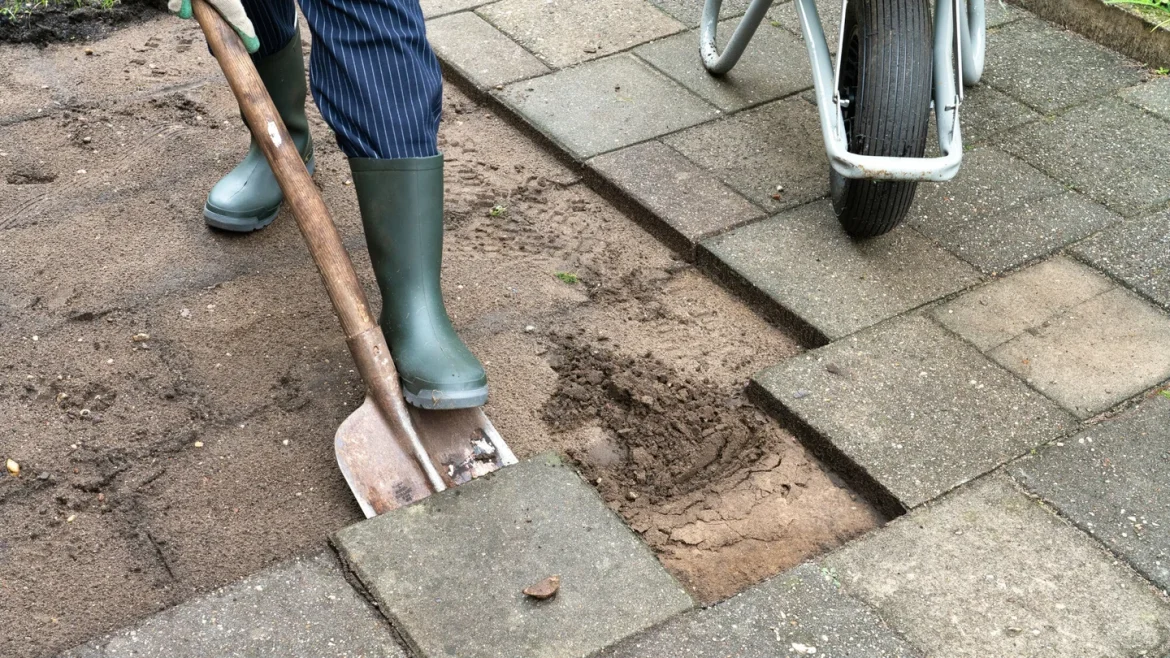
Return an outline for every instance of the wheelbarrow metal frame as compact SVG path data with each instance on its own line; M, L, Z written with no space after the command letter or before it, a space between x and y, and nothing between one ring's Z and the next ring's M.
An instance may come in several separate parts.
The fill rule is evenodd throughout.
M901 181L946 181L954 177L960 167L963 150L959 120L959 107L963 99L962 86L976 84L982 75L985 50L985 6L983 0L936 0L934 15L933 104L941 156L928 158L869 156L849 152L838 90L845 16L849 0L843 0L836 64L829 54L827 41L814 0L794 0L811 64L819 117L826 150L832 169L847 178ZM700 54L704 65L713 75L723 75L734 67L772 4L772 0L753 0L722 52L716 46L718 16L723 0L706 0L700 27Z

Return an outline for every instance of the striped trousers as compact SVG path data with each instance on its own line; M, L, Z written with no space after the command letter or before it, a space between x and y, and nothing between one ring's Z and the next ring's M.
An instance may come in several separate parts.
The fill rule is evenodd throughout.
M310 89L323 118L334 131L341 150L349 157L387 159L437 156L437 134L441 111L442 85L438 61L427 40L420 0L299 0L312 37L310 57ZM281 50L295 36L297 21L294 0L241 0L262 44L254 57L261 58Z

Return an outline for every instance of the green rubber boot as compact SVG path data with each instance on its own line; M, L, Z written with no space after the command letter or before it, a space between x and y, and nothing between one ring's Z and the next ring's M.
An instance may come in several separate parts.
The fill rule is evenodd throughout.
M372 264L382 296L381 328L390 346L408 404L425 409L456 409L483 405L489 396L484 368L454 331L444 306L440 285L443 232L443 160L440 156L388 160L353 158L349 160Z
M207 224L218 229L236 232L249 232L265 227L275 219L283 199L278 183L264 155L253 135L248 153L240 164L220 180L210 191L203 213ZM283 49L256 62L258 72L310 173L314 172L315 162L305 109L307 90L299 31Z

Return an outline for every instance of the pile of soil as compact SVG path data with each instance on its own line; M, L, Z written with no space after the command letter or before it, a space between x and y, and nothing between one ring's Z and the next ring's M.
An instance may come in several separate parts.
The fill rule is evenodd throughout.
M742 386L720 385L700 372L688 376L650 353L625 357L602 344L582 341L579 332L553 336L557 350L549 362L560 376L557 390L544 406L544 418L554 430L575 431L584 440L566 450L607 501L647 542L702 601L713 602L729 596L758 581L850 539L882 520L872 509L838 483L792 441L791 437L745 399Z
M165 3L161 0L121 0L109 8L87 5L79 7L72 2L66 2L22 8L13 16L0 13L0 43L29 43L43 46L55 42L83 41L101 38L120 26L152 17L166 9Z
M242 237L208 230L199 216L207 191L245 152L249 139L234 102L192 22L167 18L131 25L91 45L0 46L0 306L0 460L20 463L19 478L0 473L0 656L45 657L278 562L327 549L327 535L362 518L333 460L332 434L364 396L319 277L287 211L263 231ZM874 527L882 520L819 467L785 429L744 401L742 390L750 374L800 352L794 341L675 255L581 182L581 178L482 107L447 88L440 139L447 189L444 290L455 326L487 368L492 393L487 413L521 459L547 450L569 455L610 504L701 599L716 600ZM318 184L371 299L377 301L347 161L314 110Z

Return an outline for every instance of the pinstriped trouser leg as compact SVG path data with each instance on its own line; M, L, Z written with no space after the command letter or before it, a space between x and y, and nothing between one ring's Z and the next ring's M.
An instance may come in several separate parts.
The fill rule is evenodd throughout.
M442 82L438 61L426 38L424 20L418 0L300 0L313 39L310 58L310 87L322 116L334 131L340 148L349 157L388 159L432 156L437 154L437 134L441 111ZM294 35L296 14L292 0L242 0L261 42L260 57L279 51Z

